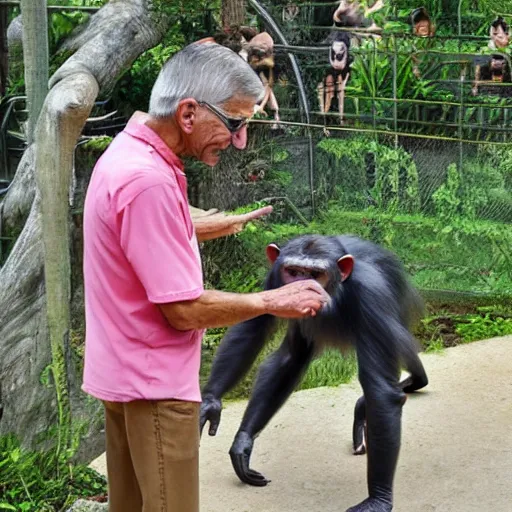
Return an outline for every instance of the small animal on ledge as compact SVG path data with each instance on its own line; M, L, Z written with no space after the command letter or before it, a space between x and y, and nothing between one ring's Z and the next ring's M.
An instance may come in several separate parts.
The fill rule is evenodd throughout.
M411 29L414 36L422 38L430 38L434 36L436 31L436 28L434 24L431 20L427 10L423 7L420 7L413 10L411 14ZM413 73L417 79L421 79L420 62L420 58L414 52L411 57L413 64Z
M418 37L434 37L436 29L434 24L431 20L427 10L423 6L414 10L411 15L412 29L413 34Z
M479 89L484 83L488 84L490 82L500 84L511 84L511 70L510 63L506 55L498 53L494 53L489 57L487 57L485 61L481 58L475 63L475 77L472 89L472 95L475 96L479 94ZM496 93L502 96L510 96L511 92L509 87L494 87L492 91L487 91L487 94L494 93L494 89L498 89Z
M489 31L490 38L488 46L492 50L503 50L507 48L510 41L509 26L501 16L497 18L491 23L490 32Z
M284 7L283 5L282 14L282 19L284 23L289 23L296 19L300 12L300 8L299 7L296 3L292 2L288 2Z
M317 92L320 111L324 116L324 126L326 122L326 115L331 109L333 99L337 95L339 118L340 125L344 123L344 105L345 89L350 76L350 67L353 59L350 53L351 35L348 31L332 30L326 41L329 45L329 67L323 79L317 86ZM354 28L365 25L366 16L383 7L384 3L380 0L371 8L366 10L362 13L358 3L341 1L333 15L333 23L336 28ZM324 134L329 136L329 131L324 127Z
M260 113L263 115L267 115L264 109L268 104L273 113L274 123L271 129L278 129L280 120L279 113L279 106L273 90L276 76L275 69L274 41L268 32L264 32L258 33L253 27L237 26L232 26L223 32L214 35L213 38L216 42L233 50L246 60L259 77L265 89L265 94L263 99L260 104L255 107L255 113Z
M240 480L249 485L262 487L270 483L265 476L251 467L251 457L255 441L297 387L312 361L328 348L344 351L350 347L355 348L363 394L354 408L352 440L355 455L367 454L367 476L369 497L346 512L391 512L393 505L393 481L400 451L401 417L406 395L428 386L428 378L418 354L420 347L410 330L423 314L423 303L418 292L412 285L401 262L393 253L369 241L352 236L331 236L307 235L294 238L281 248L274 244L267 245L266 254L271 266L265 284L266 291L299 280L315 279L331 297L331 301L313 317L285 321L286 331L281 344L260 366L250 399L229 452L233 469ZM278 319L271 315L263 315L231 327L218 347L208 380L202 391L200 430L209 422L209 435L215 435L220 424L223 396L240 382L279 327ZM332 453L339 453L338 441L332 438ZM400 381L401 368L405 368L410 375Z
M261 32L253 37L245 46L247 54L247 61L259 76L265 88L265 95L262 101L256 108L255 113L260 113L266 115L264 110L267 104L273 112L275 124L272 125L272 129L278 129L280 120L279 113L279 106L273 90L275 83L275 67L274 42L271 36L266 32Z

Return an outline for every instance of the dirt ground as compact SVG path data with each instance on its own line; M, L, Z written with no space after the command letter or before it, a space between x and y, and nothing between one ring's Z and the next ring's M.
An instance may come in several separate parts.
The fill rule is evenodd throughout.
M425 390L409 397L403 412L402 447L395 482L395 512L512 512L512 337L504 337L450 348L439 354L421 354L431 382ZM320 388L295 393L275 417L255 443L251 465L273 481L265 488L253 488L240 483L231 467L228 451L244 410L245 401L226 405L217 437L208 437L206 430L201 443L201 512L342 512L366 497L366 456L351 455L351 432L353 405L360 394L359 383L355 382L335 388ZM105 473L105 460L103 455L90 465Z

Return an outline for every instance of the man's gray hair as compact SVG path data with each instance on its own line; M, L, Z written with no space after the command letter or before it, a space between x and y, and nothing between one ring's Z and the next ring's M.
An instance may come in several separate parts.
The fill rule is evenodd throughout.
M233 51L216 43L192 43L177 53L166 62L161 70L152 90L149 107L149 114L155 117L168 117L174 115L180 101L186 98L193 98L199 102L204 101L217 106L221 106L230 99L237 95L253 98L257 103L264 97L264 88L259 78L249 65L237 54Z

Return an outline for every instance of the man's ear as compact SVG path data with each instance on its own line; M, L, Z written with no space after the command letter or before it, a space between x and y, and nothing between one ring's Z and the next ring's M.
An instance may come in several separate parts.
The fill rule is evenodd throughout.
M353 256L349 254L344 256L339 259L337 263L341 276L342 282L346 280L351 274L353 270L354 264L354 260Z
M280 253L280 249L277 245L272 243L267 246L266 250L266 254L268 259L271 264L274 264L277 259L278 258Z
M180 101L178 105L175 117L178 124L183 131L187 134L192 133L194 126L197 114L197 110L199 106L196 100L192 98L187 98Z

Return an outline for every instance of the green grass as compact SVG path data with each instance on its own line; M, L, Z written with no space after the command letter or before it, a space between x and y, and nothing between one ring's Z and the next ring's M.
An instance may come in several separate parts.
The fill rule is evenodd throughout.
M297 388L298 389L309 389L318 387L329 386L333 387L348 382L356 375L357 368L356 357L351 351L344 355L335 350L326 350L323 354L312 362ZM233 400L244 399L250 396L253 384L259 367L267 357L279 347L284 335L284 330L280 329L272 339L268 342L247 374L238 385L225 396L225 400ZM207 333L202 351L201 386L205 384L210 372L216 346L221 339L223 330L216 330L212 333Z
M442 337L439 336L430 340L427 344L425 348L425 353L439 353L443 352L445 348L444 343Z
M29 451L22 449L17 439L11 435L0 437L0 510L23 512L61 512L68 509L77 499L103 495L107 492L106 479L90 468L84 465L73 465L63 458L57 458L54 451L40 452Z
M327 350L322 356L312 362L298 389L309 389L319 387L334 387L351 381L355 376L357 372L357 362L354 354L350 353L343 355L339 352L335 350Z

